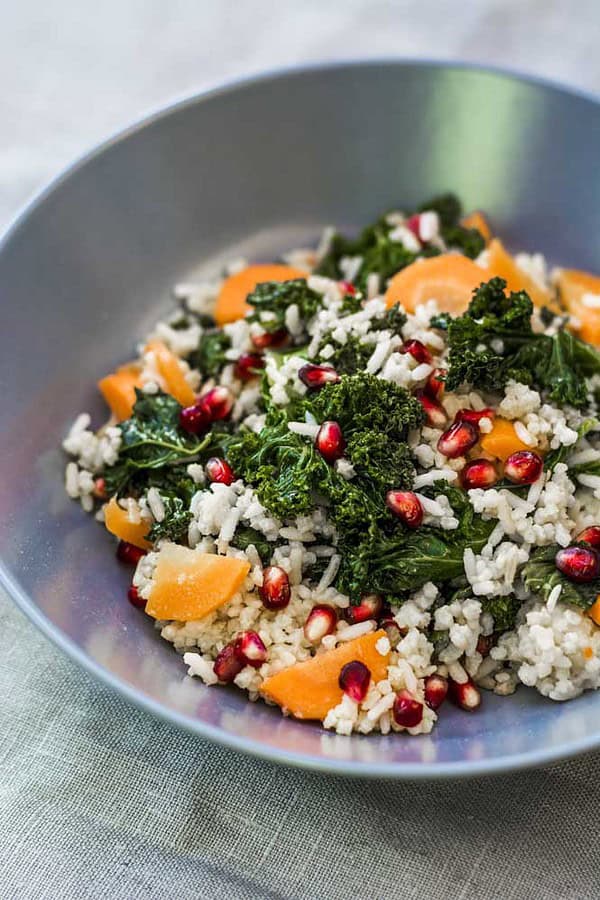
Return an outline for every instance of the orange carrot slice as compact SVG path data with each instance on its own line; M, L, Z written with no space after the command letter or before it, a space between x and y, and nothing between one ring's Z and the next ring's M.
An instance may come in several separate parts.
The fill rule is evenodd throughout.
M129 364L119 368L116 372L102 378L98 383L98 387L116 419L122 421L131 417L136 398L135 389L142 387L139 368L136 364Z
M255 264L247 267L226 279L217 298L214 313L215 320L219 326L235 321L245 316L252 309L246 302L247 297L256 287L260 283L270 281L280 282L294 279L307 277L307 272L294 267L282 264Z
M145 538L151 525L148 521L143 519L137 523L131 522L127 512L119 506L117 500L113 496L104 509L104 520L106 529L120 539L143 549L148 549L153 545Z
M436 299L441 310L457 315L462 313L467 309L474 290L487 278L487 272L467 257L456 254L443 254L438 256L414 262L399 272L390 280L385 296L388 308L399 302L408 312L413 313L418 306L431 299Z
M600 626L600 595L598 595L595 601L592 606L588 609L587 613L592 619L596 625Z
M464 228L473 229L477 229L482 235L487 245L489 243L492 237L491 229L484 214L480 211L474 211L461 220L461 224Z
M161 547L153 576L151 592L146 605L146 612L154 618L181 621L188 621L202 618L228 601L237 593L250 569L250 564L244 560L199 552L173 543L168 543Z
M334 707L341 701L343 694L338 682L341 669L348 662L358 660L364 663L370 670L372 684L385 678L389 659L389 652L383 655L376 649L376 643L386 635L382 629L359 637L340 645L334 649L293 665L267 678L260 687L260 692L290 714L300 719L324 719L328 711Z
M490 241L488 252L488 278L499 276L507 281L507 290L517 292L522 290L527 292L535 306L551 306L553 298L529 275L518 266L512 256L508 253L499 239L495 238Z
M195 393L187 381L178 359L161 340L152 340L145 346L145 352L153 352L155 357L157 369L164 381L166 391L170 394L184 407L193 405L195 398Z
M600 346L600 308L587 306L583 302L584 294L590 294L600 296L600 277L582 271L562 269L558 274L557 283L560 299L569 313L576 321L572 327L582 339L596 346Z
M519 439L516 433L513 423L505 419L499 418L495 418L492 429L489 433L482 435L480 442L482 449L490 455L504 461L515 452L523 450L530 450L531 448Z

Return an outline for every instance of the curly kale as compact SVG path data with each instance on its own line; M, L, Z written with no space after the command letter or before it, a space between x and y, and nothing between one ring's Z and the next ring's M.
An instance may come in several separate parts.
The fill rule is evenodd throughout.
M346 453L360 481L368 480L382 498L389 489L406 489L411 488L415 473L413 458L408 445L401 442L392 442L385 434L372 431L362 431L352 435L347 444Z
M188 357L188 361L192 368L198 369L204 377L214 377L227 364L226 352L231 346L231 340L221 329L204 332L200 338L198 346Z
M250 527L238 526L234 535L231 541L231 545L240 550L245 551L250 545L254 546L260 557L263 565L269 565L273 553L278 544L277 542L269 542L262 533Z
M431 325L447 329L449 352L449 369L445 385L451 392L466 382L482 390L495 391L502 388L511 379L530 385L547 392L549 398L558 405L570 405L581 408L588 404L588 390L585 378L600 371L600 353L563 329L553 336L534 333L531 326L533 304L525 292L505 294L506 282L500 278L493 278L475 291L468 309L461 317L452 318L447 315L435 317Z
M600 591L600 577L588 583L576 583L570 580L562 573L558 569L555 564L556 553L561 549L557 544L548 546L536 548L532 553L527 563L523 566L522 575L526 586L532 594L545 602L556 585L561 585L560 602L570 604L586 610L591 607Z
M155 522L150 532L150 540L154 541L164 538L177 542L186 542L188 529L192 516L190 507L192 498L199 488L182 466L176 466L170 469L163 469L155 470L148 474L144 486L145 492L153 486L158 490L166 513L160 522Z
M363 342L357 335L350 334L343 344L338 344L333 340L331 332L327 332L322 339L316 356L319 357L320 352L325 346L330 345L334 347L334 351L326 360L328 364L333 366L339 374L354 374L363 370L373 352L373 345ZM401 331L407 320L406 316L400 307L396 304L385 311L384 315L372 317L370 324L370 331L388 330L395 336L401 335Z
M323 299L321 295L309 288L306 279L301 278L280 282L264 282L257 285L253 292L248 295L247 302L254 310L249 316L249 321L259 322L261 327L270 333L285 328L287 310L293 305L297 306L300 319L305 323L315 316L322 307Z
M522 602L512 594L506 596L490 597L482 597L478 598L482 606L482 611L491 615L494 621L494 633L499 634L514 629L518 612L522 606Z

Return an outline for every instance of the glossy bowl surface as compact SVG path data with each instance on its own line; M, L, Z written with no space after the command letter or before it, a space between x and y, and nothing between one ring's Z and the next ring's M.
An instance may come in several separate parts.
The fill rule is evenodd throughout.
M567 704L554 704L523 688L508 700L488 695L477 715L445 710L437 730L428 738L338 737L312 724L294 722L232 690L209 689L186 677L181 660L125 598L129 573L115 563L113 541L64 494L61 440L77 411L89 410L98 425L104 413L94 386L97 379L131 354L132 348L169 304L172 283L218 270L220 263L239 254L263 260L288 247L314 240L325 223L355 229L392 205L409 206L437 192L453 188L468 208L482 207L511 247L544 252L550 260L576 267L600 270L600 105L592 98L511 74L446 64L381 61L322 66L277 73L218 89L168 108L110 141L61 176L17 220L0 246L0 287L3 317L0 338L0 442L4 471L0 486L0 553L3 582L14 599L44 632L81 664L145 709L208 738L278 761L356 775L430 778L473 774L531 765L588 750L600 744L600 696L589 694Z

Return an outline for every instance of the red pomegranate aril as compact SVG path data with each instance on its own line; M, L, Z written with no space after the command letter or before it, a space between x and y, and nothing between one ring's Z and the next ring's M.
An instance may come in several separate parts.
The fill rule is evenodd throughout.
M211 389L199 398L198 404L204 411L209 421L212 422L225 419L230 413L233 406L233 398L230 392L226 387L218 386Z
M407 728L413 728L417 726L421 723L423 716L423 704L418 701L406 690L402 690L396 694L392 711L395 722L400 726Z
M279 610L284 608L289 604L291 595L289 579L287 574L284 569L278 566L269 566L263 570L263 583L259 590L262 601L265 607L270 610Z
M454 459L464 455L467 452L476 444L479 438L479 430L476 424L466 421L457 421L446 431L440 437L437 444L438 451L448 458Z
M323 364L319 365L308 363L298 370L298 377L308 388L317 389L321 388L327 384L332 384L340 382L340 376L332 366Z
M218 654L215 660L213 668L215 674L220 681L226 683L231 683L244 667L244 663L239 657L236 651L235 642L231 642L224 647Z
M283 345L287 340L289 335L286 329L279 329L273 332L265 332L260 335L255 335L251 337L252 343L256 348L261 350L270 347L278 347Z
M367 666L359 660L353 660L343 666L340 672L339 679L339 686L349 697L358 703L363 701L368 691L371 678L371 673Z
M346 446L342 431L338 423L333 421L324 421L320 427L315 440L315 445L320 454L327 462L332 463L343 457Z
M227 485L231 485L235 480L235 476L231 467L227 461L218 457L211 457L206 464L206 475L211 483L221 483Z
M210 425L210 419L205 408L198 403L192 406L183 408L180 412L179 417L179 425L185 431L192 434L199 434L208 429Z
M258 371L264 368L265 364L264 358L261 354L253 353L245 353L239 357L235 364L234 373L237 378L245 382L250 380L256 376Z
M423 518L423 509L420 500L414 492L410 491L391 490L386 493L386 504L392 513L404 523L408 528L415 529L421 525Z
M383 608L383 599L379 594L373 593L362 595L358 604L347 607L345 614L347 621L351 624L356 624L364 622L371 619L376 619L381 615Z
M537 453L527 450L521 450L511 454L505 462L504 473L507 478L514 483L519 484L531 484L535 482L541 474L543 467L543 460Z
M498 474L492 462L486 459L478 458L467 463L461 473L461 478L462 484L465 489L486 488L492 487L498 480Z
M414 396L418 399L422 406L424 412L426 416L428 425L435 428L443 428L447 422L447 415L443 408L437 401L426 394L423 390L420 389L415 392Z
M465 683L459 683L450 678L448 695L452 702L457 706L466 711L472 711L478 708L481 703L481 694L477 686L476 686L469 677Z
M132 584L129 589L127 594L129 602L136 608L144 608L146 604L146 600L140 596L138 589Z
M580 583L591 582L600 575L600 558L597 552L591 548L572 546L559 550L555 557L555 566L570 580Z
M119 561L126 564L135 566L142 557L146 555L146 551L126 541L120 540L117 547L116 556Z
M408 353L419 363L430 363L432 359L431 353L423 343L415 339L406 342L400 347L398 352L404 354Z
M337 614L335 610L332 606L325 604L319 604L313 607L306 620L304 627L304 634L307 640L313 643L318 643L323 637L334 632L337 624Z
M425 393L435 400L443 395L445 388L445 378L447 374L447 370L442 368L436 368L429 376L425 386Z
M348 295L354 296L356 293L356 288L351 282L344 280L338 282L339 286L344 293Z
M235 654L242 665L249 665L255 668L259 668L266 660L268 655L266 646L256 631L248 630L238 634L234 643Z
M487 418L493 421L496 414L495 410L491 408L485 408L478 411L463 408L456 413L455 422L466 421L478 426L482 418Z
M414 214L408 218L405 223L407 228L421 241L420 230L420 214Z
M436 710L440 707L447 697L448 691L448 679L438 674L433 674L426 677L424 683L424 696L425 702L429 708Z
M98 499L103 500L107 498L106 488L105 483L105 479L102 477L97 477L94 481L94 486L92 492L93 496Z
M400 627L393 616L390 614L384 616L379 622L379 627L385 631L392 647L395 647L405 632Z
M596 550L600 550L600 526L589 526L578 534L575 540L578 543L583 542L589 544Z

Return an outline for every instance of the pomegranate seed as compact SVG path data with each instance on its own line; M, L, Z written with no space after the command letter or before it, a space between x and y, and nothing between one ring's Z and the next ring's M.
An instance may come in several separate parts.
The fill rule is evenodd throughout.
M344 455L346 444L340 427L338 423L333 421L325 421L321 425L317 434L315 444L317 449L321 455L327 462L332 463Z
M289 335L286 329L280 329L273 332L266 332L260 335L255 335L251 337L252 342L257 349L264 349L268 347L280 347L288 340Z
M476 647L476 651L482 656L488 656L491 649L494 643L492 635L480 635L478 639Z
M417 726L421 723L423 716L423 704L418 701L406 690L401 690L396 696L393 707L393 716L396 723L400 726L408 728L413 728Z
M318 643L325 636L334 632L337 624L337 614L335 610L332 606L325 604L320 604L313 607L306 620L304 627L304 634L307 640L313 643Z
M456 413L455 422L462 421L467 421L478 426L482 418L487 418L491 420L494 420L496 413L494 409L490 408L485 408L479 411L467 409L461 409Z
M241 355L235 363L234 372L236 377L245 382L250 380L257 375L257 370L263 369L265 365L264 357L260 354L254 353L246 353Z
M371 678L371 673L367 666L359 660L353 660L342 667L339 677L339 686L349 697L358 703L362 702L367 694Z
M352 283L348 281L343 280L338 282L338 284L342 291L346 294L353 296L356 294L356 287Z
M419 363L430 363L432 359L431 353L423 343L415 339L406 342L400 347L398 352L405 354L408 353Z
M259 668L267 659L267 649L264 643L256 631L248 630L238 634L234 643L235 654L242 665L249 665L255 668Z
M332 366L328 365L319 365L308 363L298 370L298 378L309 388L317 389L331 383L336 383L340 381L340 376Z
M425 678L424 687L424 696L425 702L430 709L437 710L445 700L448 692L448 679L438 674L433 674Z
M420 232L420 214L414 214L406 220L406 227L421 241Z
M445 377L447 374L447 370L443 368L436 368L429 376L425 386L425 392L430 398L436 399L444 394L445 387Z
M351 624L357 624L372 619L376 619L381 615L383 608L383 602L382 597L378 594L373 593L362 595L358 604L347 607L345 614L347 621Z
M99 477L94 480L94 486L92 492L93 496L98 499L103 500L107 498L105 483L105 479L103 477Z
M179 425L185 431L192 434L198 434L208 429L210 422L207 412L202 405L198 404L192 406L183 408L180 412L179 417Z
M476 424L466 421L456 421L451 427L440 436L437 445L439 452L451 459L457 458L463 455L475 445L479 438L479 430Z
M537 480L542 471L543 465L543 460L537 453L527 450L522 450L511 454L505 462L504 473L507 478L514 483L519 484L532 484Z
M129 589L127 594L129 602L136 608L144 608L146 604L146 600L140 596L137 588L132 584Z
M600 526L589 526L577 535L576 542L584 542L589 544L596 550L600 549Z
M226 683L232 682L242 669L244 664L239 657L236 652L235 644L233 642L226 645L218 654L215 660L213 668L215 674L220 681Z
M426 395L425 391L420 389L415 392L415 396L421 404L426 416L428 424L432 427L437 428L443 428L447 421L447 416L442 406L434 399Z
M478 458L467 463L461 473L461 478L463 486L466 490L477 488L488 488L493 486L498 480L498 475L492 462L482 458Z
M230 414L233 404L233 398L230 392L226 387L218 386L211 389L199 398L198 404L204 411L209 421L211 422L225 419Z
M558 551L555 558L555 565L566 577L575 582L584 583L590 582L597 578L600 573L600 558L598 554L594 549L581 547L568 547Z
M403 631L397 623L393 616L390 614L383 617L379 622L379 627L386 631L385 632L393 648L403 636Z
M135 566L142 557L146 555L146 551L126 541L120 540L117 547L116 555L118 560L123 563Z
M227 485L231 485L235 480L235 476L228 462L222 458L216 457L211 457L206 464L206 473L210 482L215 483L221 483Z
M393 514L397 517L408 527L412 529L416 529L421 525L423 518L423 509L418 497L414 492L410 491L391 490L386 493L386 504Z
M280 566L269 566L263 570L263 583L259 590L261 598L265 607L270 610L277 610L285 608L289 604L291 595L288 575Z
M449 680L449 696L453 703L462 709L468 711L472 711L479 707L481 703L481 694L477 686L469 678L465 683L459 683L451 679Z

